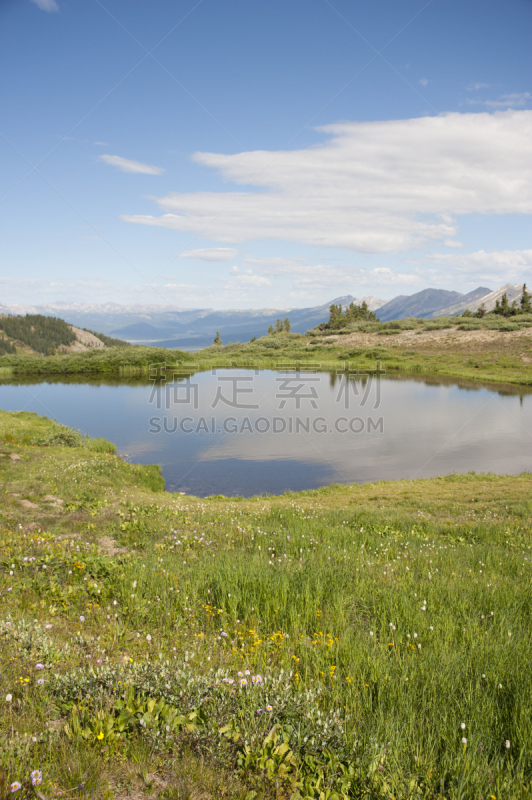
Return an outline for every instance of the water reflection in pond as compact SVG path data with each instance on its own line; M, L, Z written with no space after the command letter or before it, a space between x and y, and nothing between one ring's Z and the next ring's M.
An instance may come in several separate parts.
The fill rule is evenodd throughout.
M6 410L32 410L94 436L103 436L116 443L119 453L138 463L160 463L168 489L204 496L210 494L247 495L307 489L329 484L423 477L472 471L515 474L532 469L532 397L524 388L483 386L449 380L350 376L322 373L303 373L223 369L161 382L75 379L39 382L28 380L0 384L0 407Z

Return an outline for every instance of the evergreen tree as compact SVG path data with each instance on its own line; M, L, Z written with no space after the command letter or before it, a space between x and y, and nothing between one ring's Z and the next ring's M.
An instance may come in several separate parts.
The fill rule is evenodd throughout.
M283 328L286 333L289 333L291 330L291 324L288 317L286 317L283 324Z
M486 314L486 310L483 302L480 307L476 310L475 316L479 318L483 318Z
M504 316L508 316L510 312L507 293L505 292L502 297L501 300L500 309L500 313Z
M283 324L279 318L276 321L275 329L275 333L281 333L283 330Z
M222 340L219 331L217 331L214 339L213 344L217 345L221 345L222 344Z
M527 292L526 283L523 283L523 290L521 300L521 313L529 314L532 313L532 307L529 293Z
M268 335L273 336L274 334L274 330L273 325L270 324L268 328Z

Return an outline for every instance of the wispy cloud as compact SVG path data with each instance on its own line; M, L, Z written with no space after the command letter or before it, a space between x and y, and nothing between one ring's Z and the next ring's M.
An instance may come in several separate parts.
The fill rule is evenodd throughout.
M103 154L97 157L102 161L117 168L122 172L139 174L160 175L165 171L163 168L124 158L114 155Z
M484 88L490 88L488 84L480 82L473 82L475 83L471 83L467 88L467 91L477 91Z
M525 92L521 93L514 93L504 94L495 100L483 100L479 98L471 99L467 98L466 102L470 105L483 105L489 108L497 109L522 108L529 104L532 100L532 94L529 92Z
M429 81L427 78L421 78L419 81L420 84L424 87L425 87L428 85Z
M59 12L59 6L55 0L31 0L36 5L42 10L49 12Z
M191 258L205 261L218 262L232 260L237 256L239 251L233 248L209 248L207 249L200 249L189 251L185 251L179 254L178 258Z
M453 113L432 117L364 123L355 122L330 125L320 129L331 138L321 146L293 151L258 151L233 154L195 153L194 161L219 172L222 178L244 188L226 192L172 193L155 199L163 215L123 215L123 221L199 233L215 241L233 243L256 240L283 240L321 246L338 247L366 253L392 253L453 239L458 231L456 217L465 214L532 214L532 140L528 134L532 123L532 111L509 111L490 113Z
M527 250L510 250L488 251L481 250L470 253L450 254L451 253L434 254L425 257L424 261L440 264L455 268L456 273L463 281L464 273L471 281L481 279L491 280L503 284L509 282L515 283L530 282L532 275L532 249Z
M238 267L233 267L230 271L230 276L229 280L226 284L226 288L237 285L247 288L259 288L273 285L272 281L268 278L254 274L251 269L247 270L245 273L241 273Z

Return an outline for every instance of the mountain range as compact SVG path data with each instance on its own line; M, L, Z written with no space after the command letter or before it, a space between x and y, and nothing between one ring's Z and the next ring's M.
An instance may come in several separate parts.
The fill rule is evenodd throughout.
M461 314L467 309L473 312L483 303L487 311L493 309L497 300L506 292L510 303L521 298L522 284L507 284L496 290L480 287L466 294L460 292L429 288L409 296L400 295L387 302L371 296L356 298L352 294L336 298L322 305L306 308L277 308L228 310L170 308L160 305L136 305L125 307L119 304L59 303L32 306L26 305L5 306L0 304L0 314L17 314L36 313L61 317L73 325L139 344L173 348L198 349L210 344L219 330L224 343L246 341L266 334L269 325L274 325L277 319L289 316L293 332L303 333L328 319L329 307L332 302L346 306L353 302L359 304L365 300L370 310L378 311L378 318L382 321L412 317L431 318Z

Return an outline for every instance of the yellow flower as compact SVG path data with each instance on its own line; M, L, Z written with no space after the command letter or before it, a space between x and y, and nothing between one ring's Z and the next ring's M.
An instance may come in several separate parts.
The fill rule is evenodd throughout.
M102 740L104 738L104 734L105 733L101 732L97 735L96 739L97 738L98 740Z

